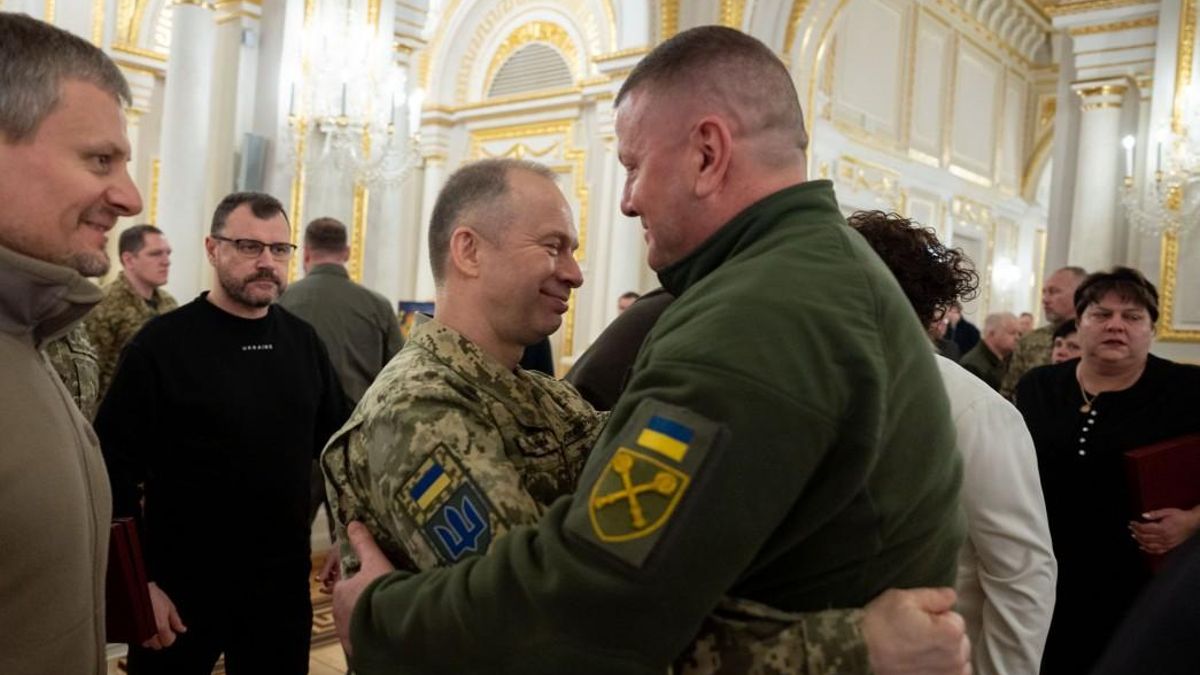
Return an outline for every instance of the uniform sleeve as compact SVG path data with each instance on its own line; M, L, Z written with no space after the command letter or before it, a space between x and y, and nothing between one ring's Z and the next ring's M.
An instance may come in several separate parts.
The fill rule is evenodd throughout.
M576 493L555 503L536 528L518 528L496 543L492 554L414 576L401 573L386 576L369 585L356 606L351 627L355 671L365 675L402 670L407 673L479 672L520 673L620 673L660 675L693 639L704 618L746 570L806 487L836 433L830 419L796 401L786 402L791 414L763 414L781 407L781 394L735 372L660 358L636 374L588 462Z
M381 306L381 313L380 317L385 335L383 360L381 367L387 364L403 346L404 342L400 330L399 319L386 303Z
M151 444L161 437L157 428L159 391L158 376L150 361L135 343L131 343L126 350L125 356L98 411L94 425L104 458L113 495L113 518L132 517L138 523L144 551L148 551L140 504L139 486L146 478ZM153 579L153 561L147 558L150 575Z
M91 343L97 355L97 360L99 367L99 391L102 397L110 385L115 374L120 348L113 322L109 320L103 306L100 306L85 319L84 325Z
M338 540L345 542L345 526L355 518L366 524L388 557L397 568L415 571L453 563L474 554L482 554L515 524L535 523L541 511L527 492L515 465L505 454L500 434L479 412L459 402L435 396L397 406L378 407L373 401L364 401L359 423L353 423L335 438L322 457L330 503L334 505ZM344 542L341 550L343 568L348 574L358 570L359 562Z
M1031 333L1018 341L1003 377L999 391L1004 398L1014 400L1017 384L1023 375L1038 363L1038 353L1041 351L1033 333Z
M1019 412L1006 402L991 398L980 400L963 412L957 421L959 443L969 457L964 466L963 503L968 522L968 534L978 559L978 578L983 591L980 639L972 645L973 661L980 673L1034 673L1039 667L1055 602L1057 565L1054 557L1033 442Z
M763 675L785 672L795 675L836 675L840 673L870 673L868 650L861 629L862 609L836 609L798 614L784 613L759 604L737 599L725 599L705 621L689 651L674 664L672 671L675 675L714 675L720 673L753 673Z

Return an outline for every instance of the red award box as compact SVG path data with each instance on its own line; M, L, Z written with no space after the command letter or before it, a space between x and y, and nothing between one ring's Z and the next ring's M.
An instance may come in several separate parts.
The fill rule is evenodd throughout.
M140 645L156 633L154 614L149 595L148 585L143 556L134 520L130 518L118 518L111 523L109 557L106 586L106 629L108 642Z
M1126 452L1125 457L1126 470L1129 481L1135 520L1143 513L1157 509L1168 508L1191 509L1200 503L1200 433L1166 440ZM1157 572L1161 567L1165 556L1146 554L1150 567Z

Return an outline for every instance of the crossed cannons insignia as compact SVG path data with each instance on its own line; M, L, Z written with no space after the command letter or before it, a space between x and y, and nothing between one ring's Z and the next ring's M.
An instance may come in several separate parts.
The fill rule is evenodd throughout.
M615 453L594 485L589 498L588 508L594 531L600 540L612 542L627 541L645 536L655 531L667 521L678 503L689 481L689 477L681 471L643 453L621 446Z

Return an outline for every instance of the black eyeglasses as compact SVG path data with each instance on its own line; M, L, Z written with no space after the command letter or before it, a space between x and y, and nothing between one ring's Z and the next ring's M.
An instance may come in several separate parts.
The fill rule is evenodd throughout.
M288 260L298 247L292 243L268 243L252 239L233 239L217 235L210 235L213 239L233 244L238 253L248 258L255 258L260 257L264 249L269 249L272 257L277 260Z

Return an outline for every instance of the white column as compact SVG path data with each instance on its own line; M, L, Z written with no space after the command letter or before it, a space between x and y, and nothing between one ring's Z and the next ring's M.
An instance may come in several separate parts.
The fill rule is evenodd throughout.
M172 269L168 289L182 302L190 301L203 288L207 287L210 273L203 251L203 238L207 231L213 205L207 203L210 141L209 133L213 87L214 52L216 41L216 26L213 5L192 0L176 0L173 12L172 41L165 86L161 146L161 169L158 199L158 222L173 246Z
M1123 150L1120 144L1122 107L1129 84L1126 78L1112 80L1080 82L1072 85L1072 90L1082 99L1076 182L1074 194L1068 259L1070 264L1081 266L1090 271L1111 267L1115 261L1120 186L1123 179Z
M419 225L418 250L416 261L412 300L425 301L432 301L436 293L429 257L428 236L430 218L439 192L447 176L445 155L426 155L423 175L424 183L421 201L421 213Z

